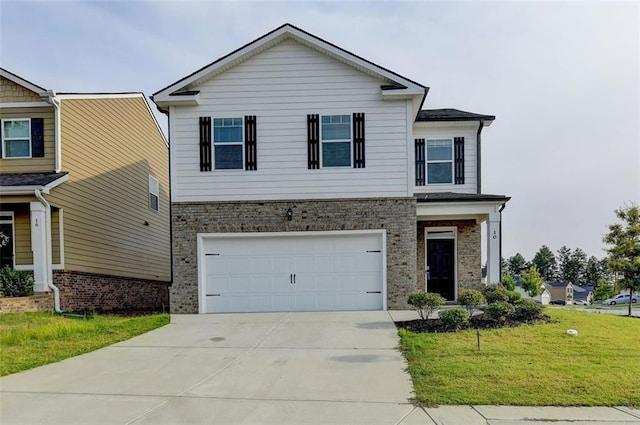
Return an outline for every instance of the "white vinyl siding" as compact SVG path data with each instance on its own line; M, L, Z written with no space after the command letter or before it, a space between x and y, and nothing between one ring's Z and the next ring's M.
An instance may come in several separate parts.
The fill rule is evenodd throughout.
M468 123L461 124L451 123L445 126L441 126L430 128L426 128L419 126L415 126L413 130L415 139L425 139L425 153L427 149L426 143L430 140L437 140L448 139L453 142L455 137L464 137L464 171L465 175L464 184L454 184L453 181L449 184L444 183L432 184L427 184L424 186L415 186L415 193L428 193L445 192L468 193L476 193L477 187L476 169L477 165L476 144L477 122L475 126Z
M407 103L403 101L383 101L380 86L385 83L289 39L194 88L200 91L200 105L193 107L172 107L170 112L172 183L173 202L247 200L261 200L354 197L392 197L409 195L412 188L407 188ZM257 116L257 170L250 173L230 172L226 170L203 173L199 171L199 116L232 117L253 115ZM311 170L307 169L307 114L332 115L352 115L353 111L366 113L366 168L334 167Z

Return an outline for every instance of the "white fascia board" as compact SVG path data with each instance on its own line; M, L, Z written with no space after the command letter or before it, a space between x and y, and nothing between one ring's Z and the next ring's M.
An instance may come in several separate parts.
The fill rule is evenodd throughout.
M198 106L200 103L200 99L199 92L195 94L183 95L163 96L155 95L152 99L158 107L179 106Z
M337 59L366 73L403 85L408 88L397 90L414 95L425 95L426 88L412 81L363 59L332 44L287 24L272 32L248 44L234 52L222 58L154 94L153 98L155 102L168 102L174 104L174 99L168 95L197 84L200 80L211 78L212 74L220 73L232 66L286 39L291 38L330 57Z
M140 92L127 92L125 93L78 93L56 94L56 98L63 100L80 100L103 99L114 99L144 97L144 94Z
M483 221L492 213L496 213L504 203L503 201L497 201L495 202L476 202L436 203L417 203L416 213L418 220L430 220L447 218L454 219L475 219Z
M50 191L50 190L58 186L68 180L69 176L67 174L51 182L46 185L36 185L14 186L0 186L0 195L33 195L36 190L40 190L47 195Z
M48 97L47 90L32 83L0 67L0 76L9 80L35 93L44 98Z
M477 129L479 125L479 120L459 121L449 120L451 121L416 121L414 124L414 128L452 128L469 127ZM484 121L484 127L490 126L493 121Z
M49 103L44 101L37 102L0 102L0 109L17 108L30 108L45 107L49 107L52 105Z

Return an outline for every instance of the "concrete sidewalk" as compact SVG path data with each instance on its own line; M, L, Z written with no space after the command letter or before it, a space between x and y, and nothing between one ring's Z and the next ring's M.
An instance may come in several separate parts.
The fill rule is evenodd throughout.
M42 367L0 378L0 421L2 425L25 424L69 425L78 424L247 424L335 424L392 425L561 424L640 424L640 411L621 408L546 408L478 406L446 406L435 408L419 408L411 404L412 388L405 361L398 349L398 337L392 318L413 318L415 312L379 312L233 314L211 315L173 315L171 324L133 339L80 356Z

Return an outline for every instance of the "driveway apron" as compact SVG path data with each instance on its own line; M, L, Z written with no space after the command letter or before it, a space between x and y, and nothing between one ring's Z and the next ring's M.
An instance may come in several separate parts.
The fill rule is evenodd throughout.
M169 325L127 341L84 355L0 379L0 424L11 424L266 424L400 424L414 410L409 401L413 394L410 376L405 372L406 364L398 348L399 341L395 327L387 311L369 312L285 313L201 315L174 315Z

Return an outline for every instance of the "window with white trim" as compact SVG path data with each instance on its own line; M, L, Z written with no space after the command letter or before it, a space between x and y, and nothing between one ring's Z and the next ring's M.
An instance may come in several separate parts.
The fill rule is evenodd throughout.
M351 115L323 115L321 118L321 151L322 167L352 167L352 162L351 156L352 146Z
M151 175L149 175L149 209L155 211L159 211L159 183L157 179Z
M239 117L237 118L213 118L214 169L244 169L243 152L243 119Z
M31 158L31 126L29 117L23 119L6 119L2 120L2 158Z
M451 184L453 181L453 143L452 139L427 139L426 154L427 184Z

